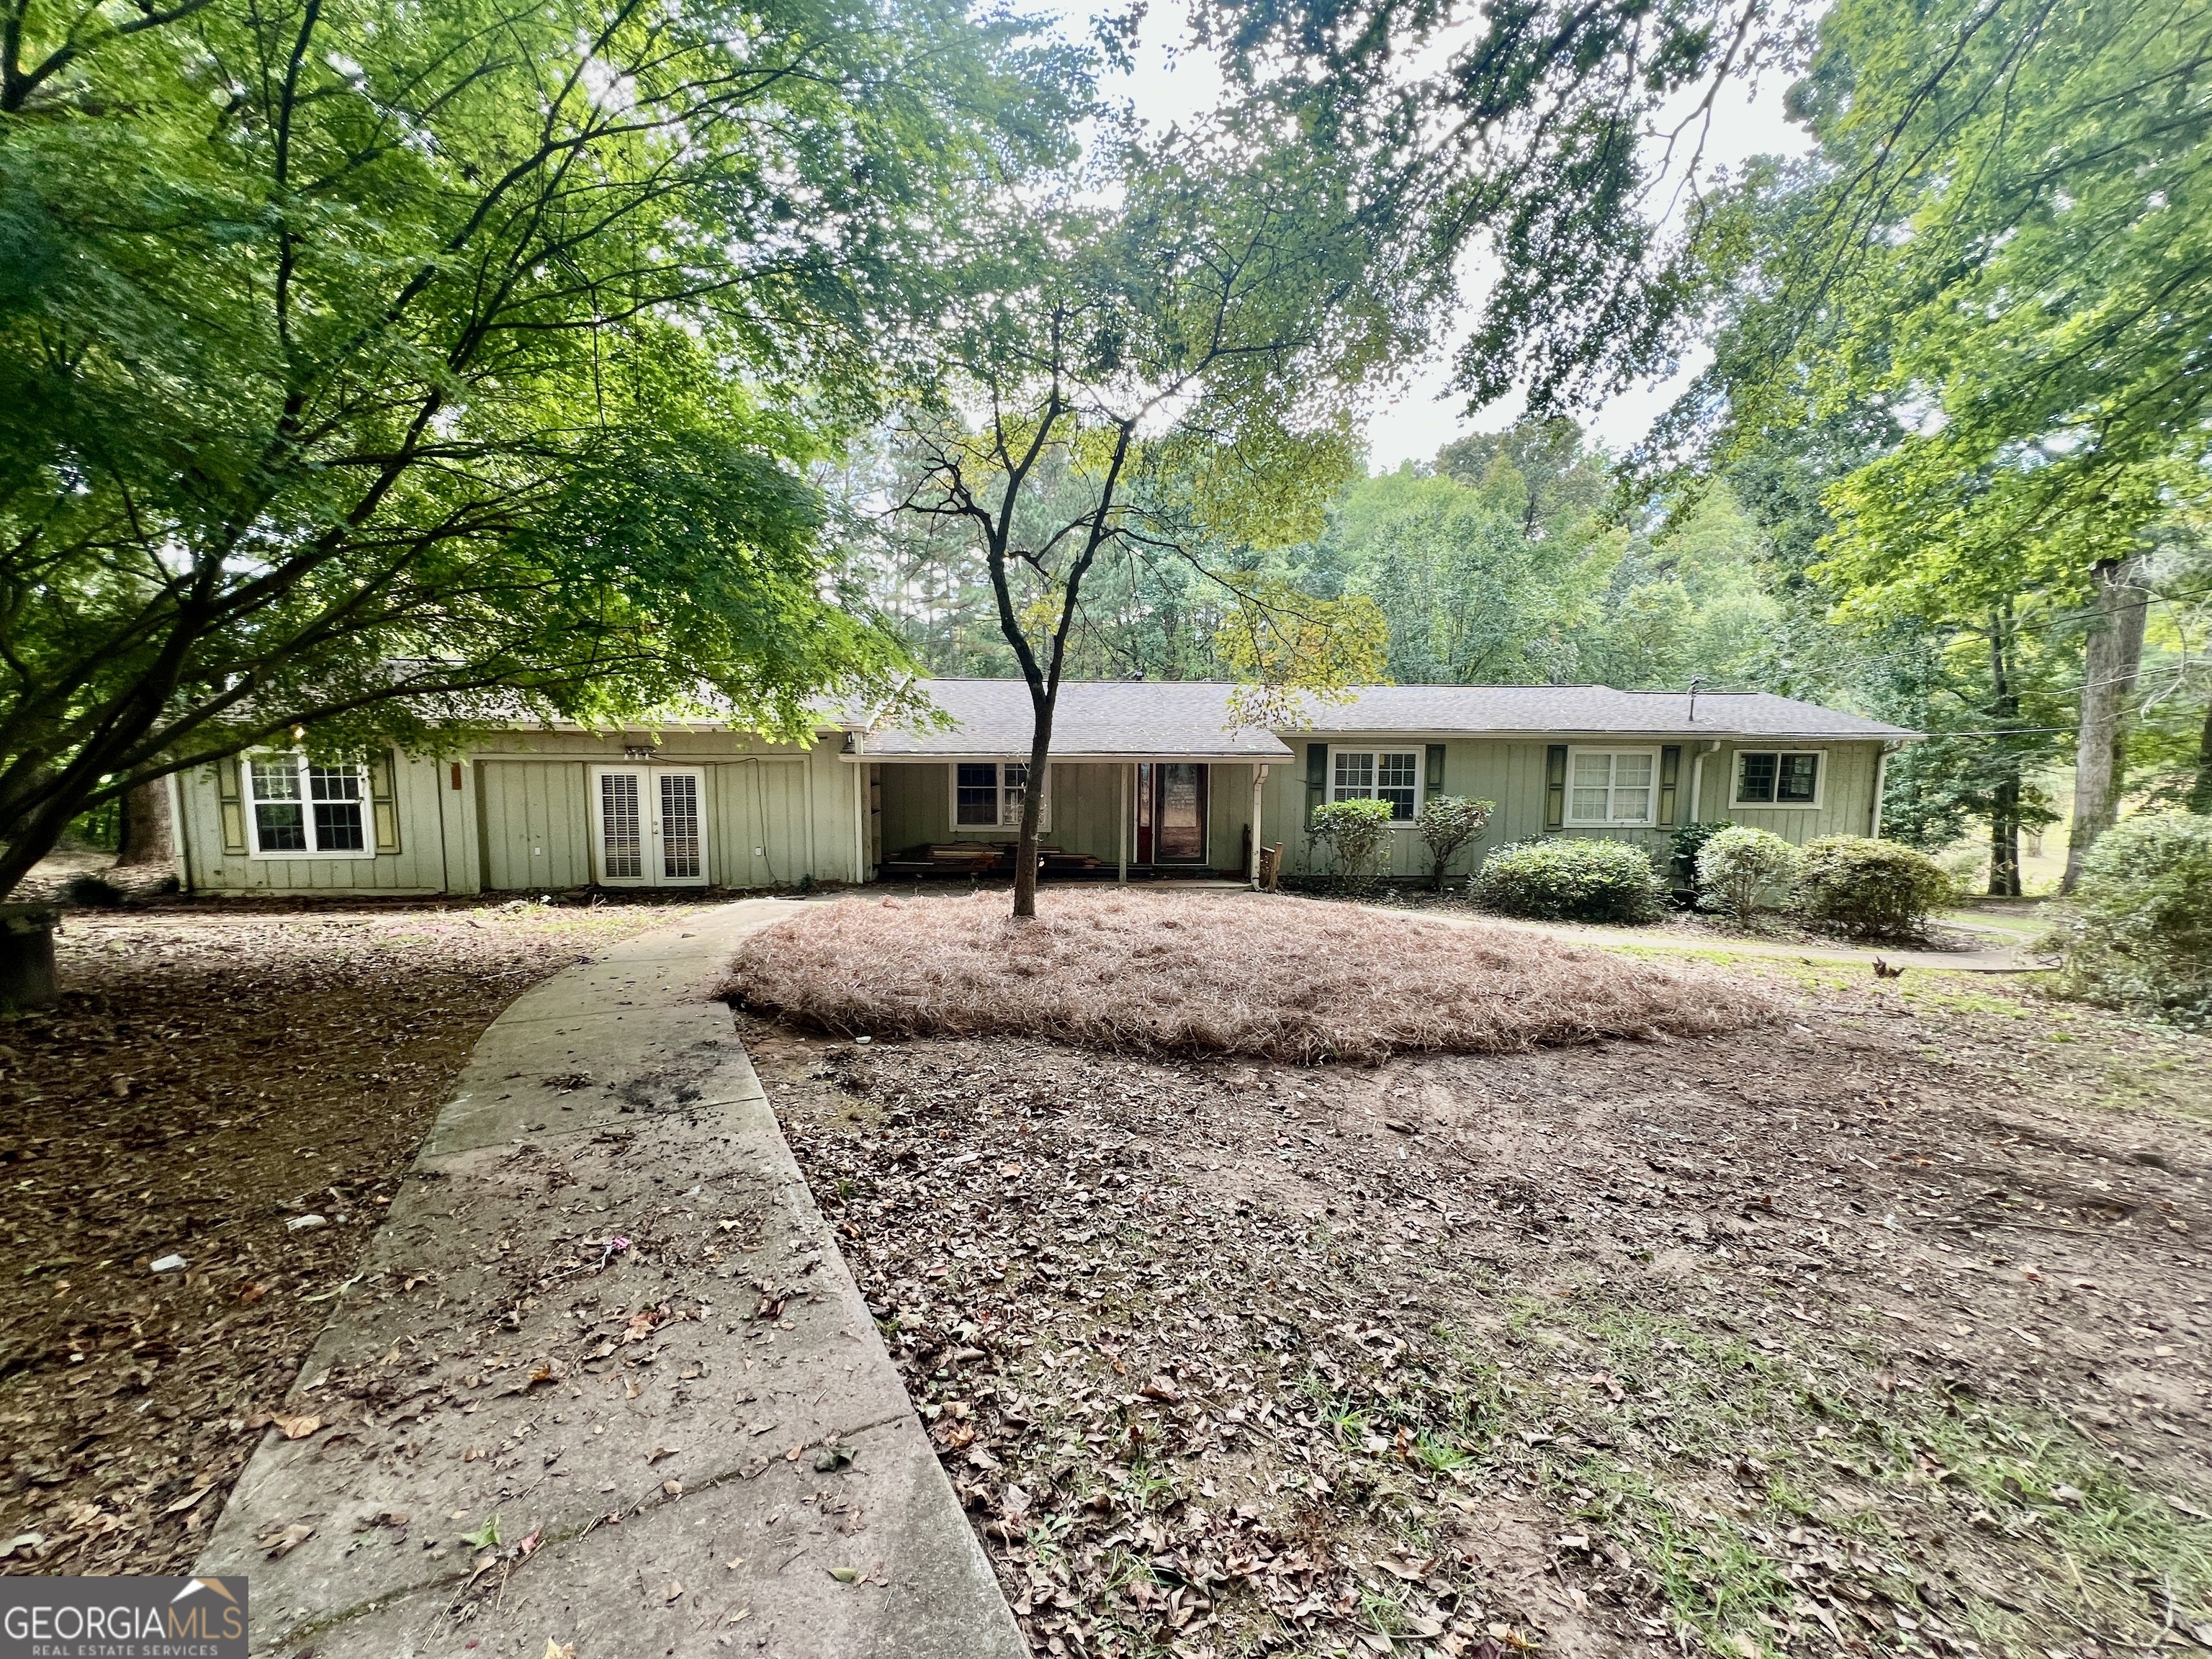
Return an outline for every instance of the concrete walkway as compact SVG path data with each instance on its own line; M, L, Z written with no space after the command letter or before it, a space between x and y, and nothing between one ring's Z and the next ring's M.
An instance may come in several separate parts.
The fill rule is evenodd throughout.
M2039 971L2048 965L2017 947L1957 951L1807 945L1723 938L1697 939L1657 928L1577 925L1437 910L1410 911L1363 905L1373 914L1397 918L1411 915L1450 925L1508 928L1601 948L1630 948L1692 954L1725 954L1814 962L1858 963L1870 973L1876 958L1890 967L2000 975Z
M629 941L526 993L488 1030L286 1406L236 1486L195 1571L249 1575L253 1653L334 1659L543 1659L549 1650L588 1659L742 1653L792 1659L1017 1659L1024 1650L997 1584L788 1150L715 988L738 939L791 911L757 899L730 905Z

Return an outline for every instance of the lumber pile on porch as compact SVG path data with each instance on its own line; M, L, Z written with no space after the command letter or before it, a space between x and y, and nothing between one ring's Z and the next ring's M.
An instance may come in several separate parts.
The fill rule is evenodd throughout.
M977 842L927 844L907 848L884 861L880 868L885 877L927 877L971 878L1012 873L1015 851L1013 842ZM1038 850L1040 872L1049 874L1094 873L1106 866L1094 855L1070 852L1059 847L1040 844Z

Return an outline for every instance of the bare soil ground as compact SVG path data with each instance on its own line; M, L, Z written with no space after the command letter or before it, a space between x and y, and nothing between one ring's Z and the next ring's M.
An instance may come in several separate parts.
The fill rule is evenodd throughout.
M1403 1056L1371 1068L1124 1057L1022 1039L850 1042L744 1019L759 1070L1037 1653L1056 1656L1626 1653L2032 1655L2057 1659L2212 1648L2212 1422L2208 1424L2212 1043L2041 1000L2027 984L1739 960L1794 1006L1783 1023L1689 1041L1607 1042L1520 1054Z
M288 906L171 900L141 908L69 913L58 947L64 997L58 1008L0 1023L0 1236L9 1242L0 1285L0 1572L162 1573L183 1569L320 1328L476 1037L515 994L614 939L681 913L648 903L578 908L404 901ZM156 1274L151 1262L173 1254L187 1265Z

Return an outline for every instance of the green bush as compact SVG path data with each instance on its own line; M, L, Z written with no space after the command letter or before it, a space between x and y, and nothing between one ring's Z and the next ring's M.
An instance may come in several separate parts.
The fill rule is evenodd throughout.
M1648 855L1632 844L1614 840L1553 838L1507 845L1492 850L1472 883L1471 896L1484 908L1506 915L1553 920L1634 924L1652 920L1663 912L1667 889Z
M2070 915L2057 937L2064 951L2063 976L2070 989L2091 1000L2195 1025L2212 1024L2212 816L2173 812L2126 818L2099 837L2084 860Z
M1380 865L1386 862L1392 836L1392 805L1387 800L1370 799L1330 802L1314 811L1311 831L1314 840L1328 850L1339 883L1349 891L1365 888Z
M1672 857L1671 869L1680 878L1681 886L1695 887L1697 858L1705 843L1715 836L1733 826L1729 820L1686 823L1673 831L1670 844Z
M1786 895L1799 872L1800 854L1797 847L1771 832L1745 825L1732 825L1707 839L1697 857L1696 870L1700 908L1727 912L1741 925L1749 926L1764 896L1778 890Z
M1495 810L1495 802L1439 794L1425 799L1416 818L1416 827L1431 854L1431 890L1440 890L1449 862L1462 848L1486 828Z
M1850 836L1819 837L1803 847L1796 890L1798 909L1807 921L1856 936L1904 937L1922 933L1929 911L1953 896L1953 882L1947 871L1927 855L1893 842Z

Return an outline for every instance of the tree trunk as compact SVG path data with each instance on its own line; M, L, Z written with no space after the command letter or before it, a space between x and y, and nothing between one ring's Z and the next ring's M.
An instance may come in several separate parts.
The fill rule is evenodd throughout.
M167 780L163 778L142 785L126 793L122 799L117 866L124 867L171 864L174 856Z
M2020 864L2019 829L2021 782L2018 753L2004 747L2003 730L2019 720L2019 697L2008 673L2009 606L1993 614L1989 632L1992 681L1991 725L1997 729L2002 771L1993 793L1990 814L1990 854L1987 891L1993 896L2020 896L2022 892Z
M1057 685L1042 697L1033 693L1034 731L1018 840L1014 885L1013 915L1016 920L1035 919L1036 909L1039 823L1047 781L1052 721L1057 694Z
M2081 864L2098 836L2115 821L2124 778L2127 703L2141 663L2149 594L2142 581L2148 559L2139 553L2121 560L2099 561L2093 574L2096 618L2085 653L2075 769L2074 811L2063 891L2072 892L2078 880Z
M2212 815L2212 703L2208 703L2197 763L2196 775L2186 801L2188 810L2197 814Z

